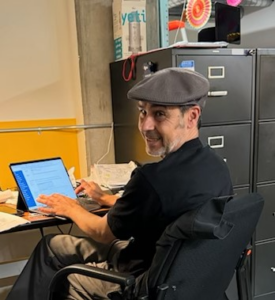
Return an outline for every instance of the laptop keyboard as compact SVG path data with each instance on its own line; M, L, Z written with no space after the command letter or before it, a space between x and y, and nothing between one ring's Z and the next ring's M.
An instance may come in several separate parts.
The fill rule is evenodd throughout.
M94 200L90 198L82 197L80 197L76 199L80 204L80 205L88 211L93 211L101 208L101 206ZM34 213L47 216L51 216L53 215L42 212L37 209L32 209L31 212ZM58 218L58 217L65 220L66 218L59 216L54 216Z
M83 208L84 208L89 211L93 211L101 208L101 206L94 200L90 198L84 197L81 197L77 198L77 200Z

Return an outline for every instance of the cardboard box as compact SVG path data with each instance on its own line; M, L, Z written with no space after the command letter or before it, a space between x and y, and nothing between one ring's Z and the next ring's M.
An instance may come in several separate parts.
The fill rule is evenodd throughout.
M146 0L113 0L113 22L114 44L114 50L115 60L124 59L128 57L133 54L147 51L146 40Z

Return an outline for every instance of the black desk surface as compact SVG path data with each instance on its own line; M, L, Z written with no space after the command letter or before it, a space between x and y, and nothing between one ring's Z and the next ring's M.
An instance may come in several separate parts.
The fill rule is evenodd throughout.
M26 211L22 217L27 219L31 221L32 222L28 223L14 227L8 230L0 232L0 234L4 234L22 231L34 229L41 229L46 227L57 226L67 224L72 224L72 221L69 219L64 220L52 217L40 216L34 216L27 212ZM103 208L92 212L95 214L99 216L103 216L107 213L109 209L107 208ZM1 207L3 204L0 205Z

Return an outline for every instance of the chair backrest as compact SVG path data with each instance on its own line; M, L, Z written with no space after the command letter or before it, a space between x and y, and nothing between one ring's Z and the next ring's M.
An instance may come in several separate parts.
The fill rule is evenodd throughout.
M143 274L137 279L136 296L141 298L146 295L149 299L184 300L196 300L200 299L209 300L217 300L224 299L224 294L233 276L238 261L243 251L250 242L262 210L264 202L262 197L256 193L252 193L244 196L233 198L227 197L212 199L196 210L184 214L173 223L167 227L157 244L156 252L153 261L149 270Z
M198 33L198 42L216 42L216 38L215 27L209 27L201 29Z

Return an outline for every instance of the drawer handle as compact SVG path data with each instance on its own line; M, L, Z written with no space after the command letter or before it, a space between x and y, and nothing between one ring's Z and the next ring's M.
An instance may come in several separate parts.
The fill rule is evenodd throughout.
M208 137L208 145L212 148L223 148L224 146L224 136L211 136L213 137Z
M271 267L271 271L274 272L275 272L275 267Z
M209 66L208 69L208 78L211 79L225 78L225 67L223 66Z
M208 94L209 97L218 97L227 96L228 92L226 91L209 91Z
M272 212L272 216L275 217L275 212Z

